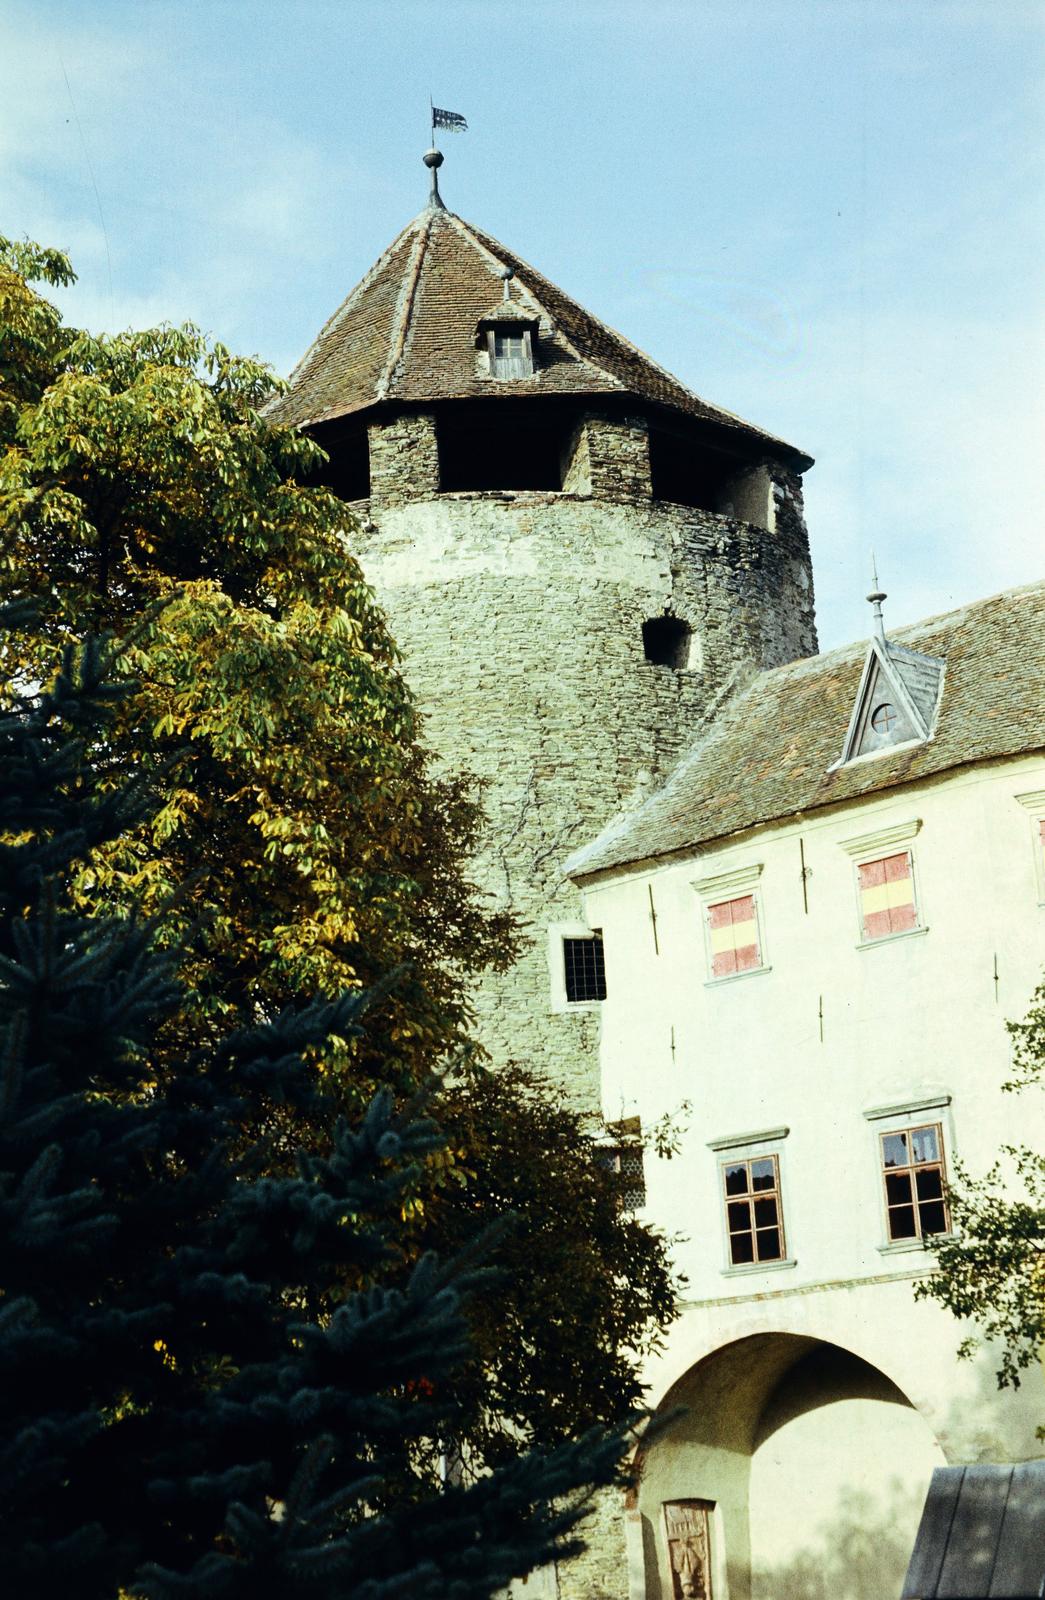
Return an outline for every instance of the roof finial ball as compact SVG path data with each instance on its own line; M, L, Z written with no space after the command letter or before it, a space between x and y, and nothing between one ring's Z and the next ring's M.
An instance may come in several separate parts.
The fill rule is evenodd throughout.
M515 275L514 269L510 265L506 265L499 269L498 275L503 281L503 298L506 302L510 300L510 284Z
M438 187L438 170L444 159L442 152L433 146L424 155L422 160L431 173L431 188L428 205L438 209L445 209Z

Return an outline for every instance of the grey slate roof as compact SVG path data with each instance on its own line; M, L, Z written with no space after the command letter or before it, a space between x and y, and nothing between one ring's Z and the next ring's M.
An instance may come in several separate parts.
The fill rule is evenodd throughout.
M267 416L299 427L330 420L388 401L415 403L447 399L548 395L632 395L707 421L803 471L813 463L807 455L731 413L701 399L622 336L599 321L507 247L448 211L425 209L397 237L326 324L291 375L289 392L267 406ZM512 300L519 310L532 313L540 328L537 373L526 380L491 380L476 371L475 329L503 293L502 269L513 269Z
M1037 1600L1045 1591L1045 1460L1015 1465L983 1465L935 1468L900 1600Z
M934 734L925 742L831 769L840 758L868 647L861 642L755 675L728 703L659 790L631 812L611 822L598 838L571 856L565 870L575 878L719 841L747 828L877 792L973 762L1045 749L1045 581L998 595L896 631L895 642L922 655L945 659L944 681Z

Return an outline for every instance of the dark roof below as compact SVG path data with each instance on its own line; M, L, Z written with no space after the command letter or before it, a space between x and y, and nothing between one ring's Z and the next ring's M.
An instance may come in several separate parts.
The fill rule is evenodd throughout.
M385 402L417 403L464 398L547 395L630 396L704 420L749 452L755 447L803 471L812 464L809 457L736 416L699 398L624 338L593 317L548 280L496 240L444 210L426 209L401 233L333 315L291 375L291 389L267 409L275 420L301 426L331 420ZM503 268L512 268L511 297L514 313L530 313L539 326L537 373L523 380L490 379L476 368L476 327L503 293Z
M856 644L755 675L727 704L662 787L634 811L612 822L594 842L572 855L566 871L578 877L703 845L764 823L877 792L973 762L1045 749L1045 586L1044 582L1004 593L896 632L896 641L926 655L945 659L944 681L935 730L930 740L830 769L840 760L868 646Z
M980 1465L934 1469L901 1600L1038 1600L1045 1590L1045 1460L1012 1465Z

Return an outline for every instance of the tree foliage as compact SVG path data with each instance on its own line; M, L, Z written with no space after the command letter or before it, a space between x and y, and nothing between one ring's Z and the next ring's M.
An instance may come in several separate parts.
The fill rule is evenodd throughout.
M460 783L433 779L393 644L351 551L352 519L338 498L305 482L321 455L306 435L265 422L258 412L279 388L269 369L210 343L192 326L97 338L64 329L53 308L26 284L26 274L64 282L69 264L53 252L6 246L0 276L0 448L0 598L33 597L45 629L21 643L11 666L29 680L44 681L67 641L86 625L114 633L137 683L109 730L113 771L135 764L170 774L164 806L135 835L115 841L80 879L85 902L136 904L150 914L179 894L171 934L182 950L195 1027L305 994L334 994L409 962L409 975L390 992L368 1047L404 1088L462 1040L466 1022L465 975L512 954L506 924L486 911L461 866L475 840L480 816ZM364 1095L373 1081L357 1058L353 1082Z
M986 1176L977 1180L959 1166L949 1192L954 1234L932 1242L939 1263L936 1271L918 1290L920 1297L933 1297L959 1317L972 1319L1001 1351L998 1386L1019 1387L1021 1374L1041 1357L1045 1347L1045 1153L1024 1146L1006 1145ZM1025 1020L1006 1024L1014 1046L1014 1077L1005 1089L1037 1096L1045 1092L1045 983L1037 991ZM965 1338L960 1352L968 1357L979 1347L977 1338Z
M608 1423L639 1408L642 1396L637 1374L638 1360L658 1347L662 1329L675 1318L679 1283L670 1265L667 1240L627 1210L625 1181L605 1163L606 1152L585 1120L544 1078L520 1066L493 1072L477 1064L441 1098L441 1120L451 1145L460 1151L461 1186L434 1194L428 1208L426 1238L441 1249L460 1249L474 1231L508 1223L496 1256L504 1271L496 1293L476 1296L471 1307L474 1354L455 1374L454 1391L463 1433L487 1460L499 1460L522 1439L569 1439L596 1422Z
M479 1281L474 1237L456 1262L404 1259L401 1201L441 1136L432 1124L382 1090L356 1123L341 1119L310 1059L329 1036L357 1034L367 999L361 990L292 1007L253 1027L211 1031L179 1060L157 1047L157 1028L180 1004L177 951L157 952L156 926L132 915L85 912L70 893L78 870L163 800L149 774L114 784L99 733L117 727L133 690L111 679L104 651L94 644L67 651L54 681L43 693L10 693L0 708L0 1556L6 1592L39 1600L113 1600L119 1591L159 1600L394 1600L486 1600L513 1576L576 1545L571 1535L592 1486L613 1479L622 1440L605 1432L548 1451L529 1451L469 1484L444 1483L429 1469L430 1441L455 1432L452 1373L469 1352L460 1299ZM326 1141L274 1175L258 1132L276 1101L298 1104L332 1129ZM330 1281L360 1283L330 1307Z
M264 1125L271 1173L285 1175L298 1145L324 1149L332 1114L359 1115L379 1084L403 1100L457 1055L468 1034L468 981L479 968L511 959L511 927L487 911L462 866L475 846L481 816L463 783L434 778L393 644L352 554L353 519L336 496L308 484L321 454L305 435L267 423L260 411L279 386L269 371L182 327L96 338L71 330L28 280L68 282L70 265L59 253L8 244L0 253L0 598L31 598L41 624L2 645L9 672L23 684L45 683L85 625L113 633L119 662L134 675L91 754L100 785L119 790L131 770L157 794L146 816L102 842L78 865L73 894L84 913L122 911L157 920L157 937L176 953L182 996L151 1045L154 1062L173 1071L198 1049L319 997L367 988L371 998L366 1031L326 1035L309 1054L324 1091L321 1102L259 1086L241 1133L247 1149ZM414 1224L403 1250L454 1249L486 1222L513 1212L500 1283L479 1285L469 1301L475 1348L455 1376L460 1438L498 1459L528 1438L565 1439L589 1420L616 1417L636 1398L635 1358L675 1310L665 1242L628 1215L569 1109L549 1107L526 1076L501 1084L478 1067L447 1082L437 1105L451 1136L415 1168L400 1202ZM347 1287L336 1278L326 1287L330 1305Z

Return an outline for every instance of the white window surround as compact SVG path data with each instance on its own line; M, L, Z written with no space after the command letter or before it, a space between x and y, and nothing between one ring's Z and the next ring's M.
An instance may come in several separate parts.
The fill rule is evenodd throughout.
M920 880L914 853L909 844L922 829L922 819L915 818L904 822L892 824L871 833L840 841L839 845L853 860L853 878L857 912L857 950L864 951L891 945L897 941L925 935L928 931L928 923L924 913ZM890 854L900 854L905 845L910 862L910 872L917 926L872 938L865 937L860 878L860 867Z
M574 920L548 924L548 944L547 948L550 1002L550 1014L583 1013L598 1011L605 1002L599 1000L571 1001L567 999L563 940L568 939L592 939L597 931L582 921Z
M734 1160L750 1160L768 1156L776 1157L779 1186L780 1219L786 1249L790 1250L790 1235L785 1199L786 1181L783 1145L790 1132L788 1125L754 1132L724 1136L707 1142L707 1148L717 1156L715 1177L722 1253L721 1276L732 1277L790 1269L797 1267L797 1258L790 1254L779 1260L735 1264L731 1261L725 1196L723 1186L723 1168Z
M700 912L704 943L706 977L703 984L707 988L715 988L770 972L771 968L767 953L760 881L764 863L756 863L714 874L691 882L700 899ZM743 971L714 977L708 913L711 906L750 894L754 903L759 955L759 966Z
M927 1091L907 1099L865 1109L862 1116L872 1127L871 1153L873 1160L873 1179L877 1200L881 1240L876 1249L883 1256L917 1254L934 1260L932 1246L922 1237L905 1240L889 1239L882 1180L881 1147L880 1135L912 1126L935 1123L940 1125L944 1171L949 1175L955 1154L955 1141L952 1110L952 1096L948 1090Z
M915 837L921 831L922 819L916 818L905 822L889 825L877 831L839 842L841 848L857 861L874 859L895 845L904 843Z
M1032 836L1033 854L1038 903L1045 907L1045 843L1041 835L1041 824L1045 819L1045 788L1016 795L1015 799L1029 814L1029 820Z

